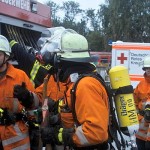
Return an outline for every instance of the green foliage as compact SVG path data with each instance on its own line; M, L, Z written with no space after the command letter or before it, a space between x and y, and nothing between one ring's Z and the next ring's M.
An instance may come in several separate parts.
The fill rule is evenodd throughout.
M89 45L89 47L91 51L105 51L104 48L104 43L103 38L100 33L96 31L91 31L93 32L89 32L88 36L87 34L87 38Z
M75 17L83 11L78 7L80 6L79 3L73 1L69 1L67 2L63 2L63 6L61 8L65 13L64 21L74 22L75 21Z
M49 1L46 5L50 6L52 15L51 15L53 26L63 26L66 28L70 28L85 36L88 40L89 44L89 48L94 51L111 51L111 47L107 44L109 40L115 41L120 40L130 42L150 42L150 4L149 0L106 0L106 3L103 5L99 5L98 10L90 8L86 10L81 10L79 3L72 1L63 2L62 6L57 5L54 1ZM60 12L65 15L62 17L60 17Z
M104 32L108 38L110 37L114 41L119 40L131 42L149 42L150 40L150 27L149 29L150 24L148 20L150 19L150 2L147 0L122 0L108 0L108 5L104 7L103 8L102 10L104 14L104 18L108 21L107 22L103 20L104 22L102 23L104 30Z

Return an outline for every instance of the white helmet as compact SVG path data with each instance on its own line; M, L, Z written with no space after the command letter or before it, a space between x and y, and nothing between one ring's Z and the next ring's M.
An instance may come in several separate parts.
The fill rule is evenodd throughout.
M54 27L50 28L47 28L42 31L41 36L38 40L37 43L40 49L41 48L42 48L46 41L55 34L56 35L60 32L62 32L66 29L63 27Z
M48 39L44 45L41 50L41 54L44 56L45 53L46 55L46 52L55 53L61 58L58 59L67 61L82 62L90 62L92 61L91 57L89 53L88 47L88 43L85 37L79 34L75 31L71 29L63 29L65 30L61 30L61 32L54 32L54 34Z
M150 56L146 56L148 57L145 57L143 64L143 70L146 70L144 69L150 67Z
M11 52L10 44L9 43L7 39L5 39L7 38L2 35L0 35L0 51L2 51L6 53L6 55L10 56Z
M69 29L68 29L64 32L63 33L61 37L61 51L58 52L58 55L60 55L63 61L64 60L82 62L87 61L84 59L90 58L90 56L88 48L88 43L85 37L75 32L73 32Z

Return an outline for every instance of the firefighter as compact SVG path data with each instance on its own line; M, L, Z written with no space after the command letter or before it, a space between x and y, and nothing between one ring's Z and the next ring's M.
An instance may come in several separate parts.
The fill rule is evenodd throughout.
M60 82L67 86L66 91L64 91L63 100L63 104L59 105L60 109L61 121L62 125L61 128L57 128L53 127L46 128L41 131L42 138L47 139L53 141L57 144L63 144L66 146L72 147L75 149L87 149L91 150L98 149L102 149L104 150L108 148L107 142L108 138L108 129L109 115L108 96L104 87L94 76L99 76L96 71L96 67L90 62L95 61L90 55L88 48L88 42L84 37L73 30L69 29L65 29L63 32L58 34L43 44L41 51L43 62L51 64L55 68L55 72L56 76L55 82ZM88 75L81 79L76 88L77 89L72 90L76 82L80 76ZM76 91L73 99L71 93L75 91Z
M46 97L50 98L49 99L49 104L50 106L48 107L52 107L51 105L55 104L52 102L56 102L60 103L58 101L62 99L64 95L64 91L66 91L67 86L64 84L60 82L57 82L58 78L57 80L56 74L56 70L53 66L49 69L48 74L46 78L48 79L46 95ZM38 42L39 47L43 48L42 47L43 45L51 36L53 37L55 30L58 34L58 30L60 33L62 32L66 29L62 27L54 27L52 28L47 28L42 32L41 36L38 41L37 44ZM37 87L35 91L41 101L43 101L43 95L44 83L42 84L41 85ZM43 59L41 53L38 53L37 57L35 58L39 59L37 60L43 64ZM54 109L54 111L56 111L59 109L56 107L57 110ZM44 64L48 64L50 63L46 63Z
M136 141L138 148L138 150L149 150L150 148L150 58L149 56L145 58L143 64L144 75L144 79L141 81L139 83L135 89L134 92L134 97L136 108L138 113L139 123L139 129L137 133L136 134Z
M66 146L72 147L75 149L103 149L103 150L107 149L109 113L108 98L106 91L103 85L99 82L95 66L91 62L96 60L89 55L87 39L73 30L69 29L66 29L61 32L54 32L52 37L43 44L41 51L42 57L42 61L53 66L54 70L54 80L58 86L62 82L62 85L66 86L66 90L62 90L64 94L61 100L62 104L59 104L61 120L60 126L50 126L45 128L41 130L41 138L48 141L52 141L56 144L63 144ZM76 88L76 89L72 90L72 89L79 77L86 74L87 76L81 79ZM72 99L71 91L76 91L74 98ZM53 87L53 85L48 85L48 89ZM96 78L92 76L97 76Z
M13 56L14 54L14 59L17 60L18 64L18 68L24 71L28 76L33 83L35 87L35 88L41 85L43 82L44 77L48 74L48 70L49 70L51 66L49 65L45 66L40 63L36 58L36 55L28 52L18 43L14 40L10 39L9 42L10 40L10 45L12 50Z
M43 65L42 67L41 64L38 60L40 60L40 54L37 61L36 59L36 61L41 66L40 68L42 69L39 69L39 67L37 65L31 69L34 70L32 69L36 67L40 70L38 72L36 72L36 76L39 77L40 81L39 79L40 83L41 83L43 79L46 74L50 74L51 76L47 77L49 78L48 84L47 97L49 97L49 103L51 106L49 107L54 107L53 104L54 104L53 101L59 101L63 96L63 89L64 91L66 87L61 85L61 82L58 87L57 82L54 81L55 76L53 74L51 70L54 69L49 66L51 65L46 65L46 67ZM31 67L33 63L36 58L34 57L36 56L31 55L24 50L16 41L12 40L10 40L10 44L12 48L12 50L16 60L17 60L19 64L20 65L18 66L24 70L26 70L29 74L30 70L30 66ZM35 78L36 87L37 87L36 90L37 94L42 101L43 101L43 88L44 84L42 84L39 86L38 87L38 82L36 82L37 81L36 78ZM55 117L55 110L57 113L58 109L59 108L55 107L56 109L53 108L53 111L49 110L51 111L51 116L48 118L51 119L57 117L57 114ZM44 144L51 144L51 140L50 142L43 141ZM33 136L30 134L30 139L32 137L33 141L35 141ZM47 124L51 126L53 123L53 125L57 123L52 122L52 124ZM42 33L42 36L46 34L48 33ZM40 107L42 106L42 102L41 101ZM35 144L33 144L33 149ZM37 139L37 136L34 138ZM58 104L55 105L58 106ZM41 120L41 118L38 119ZM53 113L53 117L52 115ZM27 62L29 63L26 63ZM25 67L27 68L24 68Z
M49 77L49 75L45 78L48 78L47 89L46 93L46 97L44 97L48 100L47 103L48 109L48 113L46 113L45 120L44 118L42 123L41 124L41 128L40 126L41 131L47 132L47 128L52 127L59 127L61 123L60 118L59 112L59 108L58 106L62 101L62 99L64 95L64 91L65 91L67 87L60 82L59 81L59 86L57 83L53 74ZM42 139L43 147L46 147L48 149L49 145L51 145L52 149L59 150L63 150L63 146L58 145L53 142L53 140L49 139L49 136L44 136L42 134ZM41 100L43 101L43 105L45 104L44 101L43 95L44 83L37 87L36 89L36 93ZM44 121L47 120L49 121ZM44 112L43 113L44 115Z
M46 119L47 117L49 121L43 127L41 124L41 130L43 131L44 128L46 129L48 129L44 127L55 127L60 125L60 116L58 113L59 109L58 106L62 101L62 99L64 95L64 91L66 91L67 86L64 84L60 82L58 83L57 81L54 67L51 67L49 71L48 72L48 76L46 77L48 80L46 94L46 98L48 98L48 103L47 101L48 109L49 113L45 113L47 114ZM64 28L62 27L56 27L52 28L48 28L43 31L41 35L42 35L40 39L38 41L39 48L40 47L44 44L47 39L47 38L51 37L51 36L55 30L60 31L60 32L64 31ZM53 140L49 140L49 137L45 137L43 138L42 139L43 145L47 147L48 147L50 143L52 147L52 148L56 150L60 150L63 149L63 146L59 146L54 143ZM36 92L40 99L43 100L43 104L44 104L44 100L43 95L45 95L43 92L44 86L45 88L45 83L43 83L43 84L36 88ZM38 60L42 63L43 63L41 55L37 55ZM49 32L52 31L51 33ZM43 122L42 124L44 124ZM48 143L48 146L47 145Z
M8 41L5 36L0 35L0 139L2 143L1 144L1 149L7 150L10 149L24 149L29 150L30 148L30 142L29 138L28 127L26 123L24 112L25 109L29 109L36 108L39 104L38 100L33 92L34 88L27 75L21 70L14 68L8 61L11 57L11 49ZM21 93L22 92L26 93L21 97L20 98ZM21 89L19 94L18 91L18 87Z

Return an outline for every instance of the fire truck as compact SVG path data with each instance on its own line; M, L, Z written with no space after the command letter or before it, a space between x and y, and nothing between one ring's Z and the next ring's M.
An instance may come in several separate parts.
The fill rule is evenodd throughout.
M95 63L98 73L102 76L106 83L109 84L110 81L109 80L108 72L110 68L111 64L111 60L112 56L111 52L97 52L91 51L90 53L91 55L95 55L98 56L98 61L96 62Z
M111 62L111 56L112 58L111 52L97 52L91 51L90 54L93 55L97 55L98 57L98 62L95 64L98 66L106 66L104 67L110 66Z
M42 31L46 28L50 28L52 25L51 19L50 10L49 6L42 4L34 0L0 0L0 34L5 36L8 38L16 40L18 42L27 50L31 47L37 50L38 50L37 40L38 40L40 36Z

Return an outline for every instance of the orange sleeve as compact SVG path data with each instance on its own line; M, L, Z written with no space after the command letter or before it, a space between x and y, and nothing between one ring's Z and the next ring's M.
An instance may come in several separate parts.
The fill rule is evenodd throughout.
M138 96L139 98L138 94L139 94L138 86L137 86L134 91L134 102L137 110L138 108L139 110L138 106L139 100Z
M40 102L44 101L42 100L43 90L43 84L40 85L40 86L35 89L35 92L40 100Z
M100 83L99 81L91 77L84 77L79 83L77 87L76 94L76 105L75 105L77 117L79 122L80 122L83 134L86 139L91 145L94 144L98 144L107 141L108 137L108 123L109 117L108 98L106 92L104 88ZM74 135L73 136L74 143L80 146L84 146L76 132ZM76 131L79 129L77 127L77 129Z
M137 109L143 110L143 103L147 101L149 98L150 92L149 88L150 84L146 82L144 81L146 80L144 80L140 82L134 91L134 98L135 104Z
M134 102L137 110L138 115L138 119L139 121L144 117L138 113L139 110L142 110L142 102L141 98L140 94L141 96L140 92L141 86L140 88L141 83L141 81L137 86L134 91Z

